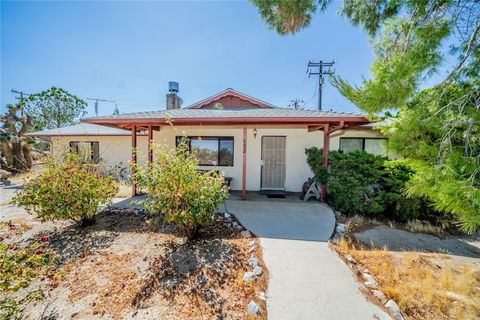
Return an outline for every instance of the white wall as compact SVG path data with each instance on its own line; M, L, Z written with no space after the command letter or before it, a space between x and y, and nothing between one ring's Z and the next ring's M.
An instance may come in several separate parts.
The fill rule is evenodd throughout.
M68 151L70 141L99 141L99 150L100 156L104 164L108 167L116 165L128 166L128 163L131 158L131 136L62 136L60 137L51 137L52 145L53 146L52 150L53 156L58 156ZM144 156L138 156L138 163L145 163L147 151L147 136L137 136L137 144L139 152Z
M286 191L299 192L304 181L313 175L306 161L305 149L314 146L318 148L323 148L323 131L308 132L307 127L283 128L256 127L258 135L254 138L253 127L247 127L247 177L246 186L247 190L260 190L261 162L261 146L262 136L286 136ZM234 167L218 167L216 168L227 176L233 177L232 190L242 190L242 158L243 128L238 126L221 127L207 126L173 126L169 127L161 127L160 131L154 131L154 143L166 145L174 149L176 136L234 136ZM340 137L382 137L378 133L368 130L349 130L334 133L331 138L330 147L333 151L338 149ZM212 169L216 167L207 167L202 166L202 169Z
M254 127L247 127L247 177L246 186L247 190L260 190L261 164L261 146L262 136L286 136L286 191L299 192L304 181L313 175L306 161L305 149L314 146L318 148L323 148L323 131L308 132L307 127L289 127L285 128L277 127L256 127L257 131L256 139L253 134ZM232 190L242 190L242 158L243 128L239 126L194 126L190 127L182 126L168 126L161 127L160 131L154 131L154 142L174 149L176 136L234 136L234 167L221 166L216 168L228 176L233 177L232 184ZM127 166L131 156L131 136L125 136L72 136L70 137L51 137L54 155L58 155L68 150L70 141L99 141L100 156L108 167L119 164ZM349 130L332 133L330 143L331 151L339 148L340 137L382 137L379 133L369 130ZM147 152L147 136L138 136L138 161L141 165L146 162ZM201 166L206 170L215 168L207 166Z

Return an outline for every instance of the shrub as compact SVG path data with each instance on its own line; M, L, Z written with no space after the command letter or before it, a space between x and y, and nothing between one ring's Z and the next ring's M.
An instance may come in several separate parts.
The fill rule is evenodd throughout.
M97 166L93 164L83 163L77 155L70 153L58 161L52 158L47 161L44 171L40 175L25 183L22 190L14 197L13 202L21 206L25 207L27 211L35 213L44 220L73 220L81 226L85 226L93 223L99 207L110 204L110 199L115 195L118 190L118 184L110 177L102 177Z
M147 196L145 203L146 210L154 214L164 214L164 218L167 223L173 223L188 235L188 239L194 239L198 237L198 232L204 224L213 221L215 209L228 198L228 193L223 177L215 171L203 172L198 171L198 162L195 154L189 153L187 145L183 142L174 150L165 149L158 146L153 146L154 156L154 162L145 168L134 164L138 186L145 189Z
M418 218L430 218L436 214L428 205L427 201L421 198L406 195L406 188L415 171L403 160L391 160L362 151L346 153L339 151L329 151L329 167L327 172L322 166L322 150L315 148L306 149L307 161L315 175L317 181L327 182L328 190L328 204L335 208L347 214L382 215L400 221L406 221Z

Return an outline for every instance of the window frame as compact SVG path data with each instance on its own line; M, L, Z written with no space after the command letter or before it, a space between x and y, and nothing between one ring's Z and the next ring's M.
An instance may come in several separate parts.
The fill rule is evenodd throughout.
M91 152L90 159L93 163L97 163L100 159L100 150L99 141L91 141L71 140L73 141L69 141L69 144L70 152L73 152L78 155L79 153L79 149L78 147L80 143L88 143L90 144ZM95 150L99 151L95 158ZM94 148L94 144L97 144L98 148Z
M388 138L380 137L340 137L339 146L339 150L345 152L345 151L341 149L342 140L346 140L351 139L349 140L358 139L356 140L361 139L362 141L362 150L358 150L361 151L369 152L365 150L365 141L368 140L384 140L387 142L388 142ZM385 148L385 155L383 156L387 156L388 152L388 148Z
M191 139L200 140L217 140L217 165L209 164L203 164L199 162L198 166L205 167L234 167L235 159L234 161L235 149L235 140L233 136L175 136L175 146L177 147L179 143L183 138L187 139L189 151L192 152L191 143ZM222 140L225 141L232 141L232 160L231 164L227 165L220 165L220 145Z

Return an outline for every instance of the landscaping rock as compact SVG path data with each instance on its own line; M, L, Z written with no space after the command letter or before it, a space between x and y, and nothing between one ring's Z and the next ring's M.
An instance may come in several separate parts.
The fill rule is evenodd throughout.
M263 271L262 267L258 266L255 266L253 270L254 275L256 276L260 276L263 272Z
M241 232L241 236L245 238L250 238L252 236L250 232L251 231L245 230Z
M404 320L403 316L402 316L400 308L394 300L390 299L385 305L385 306L393 315L395 319L400 320Z
M368 287L371 288L375 288L379 285L378 284L374 278L368 273L364 272L362 275L365 280L364 284Z
M248 244L250 246L248 247L256 246L256 242L254 240L250 240Z
M339 211L335 211L335 216L337 217L339 217L343 214Z
M345 224L341 223L338 223L336 228L336 232L340 234L343 234L345 231Z
M262 300L265 301L266 301L266 295L264 291L260 291L262 292L257 293L257 297Z
M224 218L226 219L230 219L231 217L231 215L227 212L224 213Z
M347 258L347 261L353 264L357 264L356 260L350 255L347 255L346 260Z
M233 227L237 228L239 225L238 223L234 221L232 224Z
M377 298L383 303L386 303L388 299L387 298L382 291L378 290L372 290L372 294Z
M252 272L245 272L243 276L243 281L248 282L249 282L255 278L255 274Z
M260 308L255 302L251 300L248 305L247 307L247 311L249 315L255 316L259 314L260 310Z
M248 265L253 268L256 268L254 267L258 266L259 263L257 258L256 257L252 257L248 259Z
M5 180L12 175L12 173L2 169L0 169L0 181L3 180Z

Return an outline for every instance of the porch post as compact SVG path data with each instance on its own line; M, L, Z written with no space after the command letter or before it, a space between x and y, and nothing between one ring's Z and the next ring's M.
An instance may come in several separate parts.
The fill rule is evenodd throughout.
M131 160L134 165L137 163L137 156L136 152L137 144L137 137L136 126L137 125L133 124L131 129L132 135L131 134L132 139L131 143L132 147L132 151ZM131 175L132 183L132 196L136 196L137 194L137 190L135 173L135 169L133 167L132 169Z
M153 136L153 132L152 125L149 125L148 128L148 163L151 164L152 164L153 160L153 152L152 148Z
M323 126L323 165L325 169L328 169L328 164L329 144L330 140L329 138L329 134L330 128L329 123L328 123ZM322 203L327 201L327 185L323 183L321 193L321 199Z
M247 136L247 128L245 127L243 127L243 155L242 174L242 189L241 198L242 200L246 200L246 174L247 176L246 167L246 160Z

